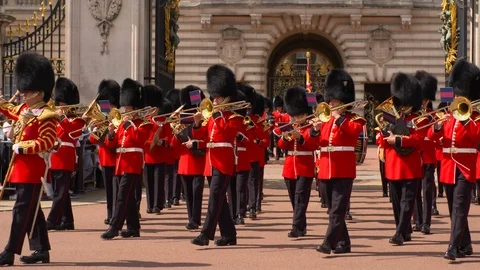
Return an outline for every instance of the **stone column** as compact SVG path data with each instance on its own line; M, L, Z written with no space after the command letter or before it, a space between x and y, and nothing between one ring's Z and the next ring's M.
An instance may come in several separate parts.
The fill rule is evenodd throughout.
M127 76L143 83L144 73L144 43L143 39L144 33L144 12L145 0L123 0L121 9L110 8L118 11L118 15L109 21L112 25L109 31L103 32L109 45L104 47L104 42L98 26L102 18L95 18L89 8L88 1L67 0L66 7L67 16L66 29L66 75L76 83L80 91L81 102L86 104L92 101L97 93L97 87L102 79L115 79L120 85ZM107 14L107 12L97 12L97 14Z

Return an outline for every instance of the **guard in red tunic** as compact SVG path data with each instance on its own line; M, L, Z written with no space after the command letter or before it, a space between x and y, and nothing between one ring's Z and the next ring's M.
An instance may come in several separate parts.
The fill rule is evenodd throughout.
M379 167L382 185L383 197L389 197L388 186L388 181L385 176L385 149L381 147L381 142L383 138L381 136L381 129L378 127L375 128L376 136L376 144L378 147L377 154L379 161Z
M353 113L343 110L332 110L330 121L323 123L319 122L315 123L310 132L311 137L315 139L317 144L320 148L320 154L318 178L325 183L327 197L330 201L329 216L329 224L323 244L317 247L317 251L330 255L332 248L336 254L351 252L351 242L346 225L345 218L350 203L350 199L353 183L356 176L356 156L354 152L357 140L363 130L363 127L366 123L365 119ZM333 69L327 76L325 84L324 100L332 107L338 106L355 101L355 89L353 80L347 72L341 69Z
M201 224L202 203L205 178L203 174L205 169L206 142L201 140L195 140L193 136L192 123L187 122L185 123L179 123L174 129L173 147L180 153L180 157L178 167L178 173L182 180L187 208L188 218L188 222L185 227L189 230L193 230L198 229ZM196 108L191 102L190 97L191 92L200 90L199 87L190 85L180 90L180 100L185 109ZM205 95L201 92L200 98L204 99Z
M444 193L444 185L441 181L440 183L441 176L440 178L441 168L441 161L443 157L443 137L441 137L435 141L436 149L436 168L437 182L435 187L434 185L434 193L433 204L432 215L439 215L439 213L436 202L438 198L442 198ZM446 102L442 102L438 104L437 110L442 108L447 107L448 104ZM438 194L437 191L437 187L438 189Z
M143 147L149 138L152 123L146 119L132 111L144 108L145 104L143 89L141 84L131 79L124 79L120 93L120 106L124 108L125 112L131 114L123 116L123 120L117 128L112 124L109 128L109 133L105 140L106 147L116 148L117 152L115 174L119 179L119 189L113 216L111 220L109 229L100 236L104 239L111 239L117 236L122 228L126 219L127 229L121 232L122 237L140 237L140 227L138 211L135 196L136 185L137 181L141 181L144 164Z
M425 140L426 129L420 130L414 130L410 120L420 115L416 113L422 107L422 96L420 82L413 76L402 73L398 73L393 80L391 86L391 92L393 96L393 105L401 118L395 120L391 120L389 130L382 130L381 137L381 145L385 150L385 176L390 182L391 197L396 226L396 234L388 241L393 244L401 245L406 241L411 241L411 222L417 188L420 180L423 176L423 172L421 150L421 146ZM429 123L430 119L426 117L418 126L422 126Z
M443 157L441 163L441 169L440 180L445 186L451 221L451 231L449 247L444 255L444 259L453 260L473 254L471 239L468 223L468 215L470 207L471 192L476 180L476 169L477 147L480 141L480 137L478 125L473 120L479 115L475 112L469 119L463 120L456 119L451 112L445 116L445 120L438 123L428 130L428 137L433 140L437 140L443 136ZM456 60L456 62L450 74L448 82L450 87L452 87L456 97L464 97L471 100L476 99L476 92L480 87L480 70L474 65L463 59Z
M274 118L275 127L281 126L283 124L284 107L284 103L283 98L279 97L281 96L276 96L273 100L274 107L275 111L272 112L273 120ZM281 150L278 146L278 138L276 142L275 140L276 147L275 154L275 160L279 160L283 155L282 151Z
M195 139L207 142L206 164L204 174L207 178L210 186L210 190L207 215L200 235L191 241L192 244L203 246L208 245L209 241L214 239L215 231L218 223L222 237L215 242L216 246L236 245L237 240L236 235L236 230L229 212L229 207L226 197L226 192L230 181L230 177L235 175L235 161L233 145L237 135L243 124L243 117L235 112L231 111L228 108L219 110L214 109L213 114L203 126L202 123L202 113L196 113L194 117L195 122L192 134ZM207 86L210 96L213 101L214 105L224 104L236 100L236 81L234 73L225 66L215 65L209 68L207 72Z
M307 231L307 222L306 213L308 206L313 178L315 173L314 166L315 166L313 153L316 149L315 139L310 139L309 133L310 127L306 125L306 117L312 114L312 109L308 104L306 97L306 90L301 87L294 87L287 90L284 97L287 113L292 117L295 122L293 130L282 135L281 139L278 140L278 146L282 149L289 151L286 157L282 172L292 206L293 210L293 222L291 231L288 233L288 237L295 238L305 236Z
M92 136L90 136L90 142L97 145L99 162L102 170L102 176L105 188L107 205L107 218L103 221L108 226L112 217L114 205L118 188L118 182L114 174L115 169L116 153L115 149L106 147L103 141L99 141ZM98 88L98 94L97 101L102 100L108 100L112 109L114 108L118 109L120 107L119 102L120 85L115 80L102 80Z
M425 234L430 234L431 219L434 190L434 176L436 163L435 142L428 139L428 137L425 137L425 141L421 144L423 167L424 172L422 181L417 189L417 193L414 214L415 224L412 231L420 231ZM433 76L425 71L417 71L414 76L418 79L421 85L423 100L422 109L423 113L428 113L433 112L432 101L435 101L435 97L437 89L437 79ZM429 116L432 120L436 119L434 115ZM422 189L423 191L423 204L422 201Z
M69 191L72 179L72 174L75 170L75 166L77 158L76 151L76 145L79 138L82 134L85 122L76 111L76 106L79 102L79 93L77 87L71 80L62 77L57 79L53 95L54 101L56 106L74 105L58 111L62 118L56 129L57 131L58 144L55 150L51 156L51 171L52 183L54 190L52 207L47 219L47 230L74 230L74 221L70 196Z
M178 167L180 156L180 148L173 145L170 149L171 153L169 161L167 162L166 179L166 190L165 194L166 200L165 204L168 205L167 200L171 206L172 205L176 206L180 205L180 200L182 196L182 181L180 175L178 175ZM167 98L172 106L172 109L164 112L165 113L172 112L181 106L180 99L180 90L176 89L172 89L167 92ZM193 119L189 119L190 121Z
M16 201L12 213L13 219L8 243L0 256L0 266L13 265L14 261L14 254L20 255L26 235L29 235L30 249L36 251L29 256L20 256L20 261L29 264L40 262L49 263L50 259L49 255L50 245L46 225L45 217L41 208L38 204L41 191L42 178L45 178L48 167L48 152L53 148L56 141L56 127L58 123L58 116L46 103L50 98L55 81L53 67L48 59L35 53L23 53L17 59L14 71L14 78L15 84L25 102L17 106L0 98L0 112L7 117L16 121L14 125L13 154L10 166L6 175L6 180L16 187Z
M148 126L151 128L149 138L144 146L145 167L143 173L143 179L146 190L147 204L147 208L146 212L149 214L159 214L165 203L164 198L166 156L165 149L169 147L171 135L171 130L168 124L163 123L166 119L166 117L155 117L155 115L146 116L152 124ZM163 96L162 91L157 85L146 85L143 90L146 106L157 107L160 113L162 112ZM137 189L137 194L139 193Z

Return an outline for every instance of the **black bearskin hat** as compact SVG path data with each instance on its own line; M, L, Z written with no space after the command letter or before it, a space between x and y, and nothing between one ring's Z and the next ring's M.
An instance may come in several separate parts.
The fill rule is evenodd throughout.
M191 104L190 97L190 93L197 90L200 90L200 97L202 101L205 97L204 93L203 92L199 87L192 85L190 85L180 90L180 104L183 105L185 104L184 109L189 109L195 107L195 106Z
M282 98L280 96L276 96L273 101L274 107L275 108L279 107L283 107L284 106L284 102Z
M440 102L437 107L437 109L441 109L447 107L448 105L448 103L446 102Z
M165 114L174 112L175 109L173 103L169 100L166 98L164 98L162 104L162 108L159 113L160 114Z
M244 101L248 102L248 98L246 96L242 91L238 90L237 93L236 101ZM237 110L236 112L241 115L245 117L247 114L248 109L246 107L245 109Z
M156 85L145 85L143 88L145 104L145 106L160 108L162 107L163 100L164 98L163 93L161 88Z
M397 109L401 106L412 106L412 112L416 112L421 108L423 99L421 92L421 87L420 82L413 76L401 72L396 74L391 84L391 94L393 97L393 103Z
M255 90L251 85L243 83L237 83L237 89L243 93L247 98L247 102L250 102L252 105L253 107L253 102L254 104L256 98L256 94Z
M138 82L129 78L128 78L123 81L122 86L120 93L120 106L131 106L137 109L141 109L145 107L145 100L144 93L142 85Z
M207 87L209 95L214 98L219 97L230 97L234 99L237 93L237 91L235 75L232 70L225 66L221 65L212 65L207 71L206 77L207 79Z
M251 104L251 113L255 115L263 115L265 108L264 97L261 95L257 93L255 95L255 99L253 104Z
M110 105L115 107L118 108L120 107L120 101L119 103L120 95L120 86L116 81L112 80L102 80L98 88L98 94L97 101L100 100L109 100Z
M430 101L435 101L436 99L437 86L438 82L436 78L427 72L422 70L418 70L414 75L417 80L419 80L421 86L423 99L432 100Z
M176 109L180 107L181 106L180 97L180 91L177 89L172 89L168 91L165 98L169 100L174 108Z
M317 92L316 97L317 104L318 103L324 102L324 98L322 94L318 94Z
M453 88L454 94L457 96L462 96L467 98L471 100L475 100L477 95L476 93L480 86L480 69L476 66L468 62L463 58L457 60L452 69L449 77L448 82L449 86Z
M55 86L53 95L55 104L56 106L60 105L61 102L65 103L65 105L71 105L78 104L79 102L79 92L77 87L74 82L69 79L62 77L61 77L57 79Z
M325 102L329 103L332 100L338 100L345 104L353 102L355 99L355 88L354 83L352 78L345 70L341 69L334 69L329 72L326 78L325 84L324 97Z
M264 108L269 108L270 110L270 114L273 110L273 103L271 99L267 97L264 97Z
M302 87L297 86L287 89L284 97L286 108L287 113L291 116L295 116L304 114L308 114L308 115L312 113L312 108L308 104L306 96L306 89Z
M23 93L29 91L40 91L44 93L43 101L48 102L51 97L55 82L55 76L51 62L45 57L33 52L24 52L17 58L14 70L14 82L19 92Z

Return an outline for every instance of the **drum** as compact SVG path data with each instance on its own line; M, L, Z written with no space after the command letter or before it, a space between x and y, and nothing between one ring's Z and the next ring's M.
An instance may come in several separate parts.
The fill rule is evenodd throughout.
M368 137L366 125L363 125L363 130L358 139L355 147L356 161L357 165L362 164L363 164L364 161L366 156L368 143Z

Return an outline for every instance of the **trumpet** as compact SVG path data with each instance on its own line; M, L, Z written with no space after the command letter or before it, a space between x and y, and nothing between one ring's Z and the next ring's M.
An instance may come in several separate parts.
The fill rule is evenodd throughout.
M413 119L412 118L412 123L415 129L420 130L431 126L444 121L448 118L445 117L448 112L451 112L454 118L459 121L464 121L470 118L474 107L476 110L480 105L480 99L473 102L464 97L456 97L450 105L451 106L443 108L430 112L430 114L435 114L438 118L437 120L433 121L428 124L420 126L418 124L424 119L425 115L422 115Z

